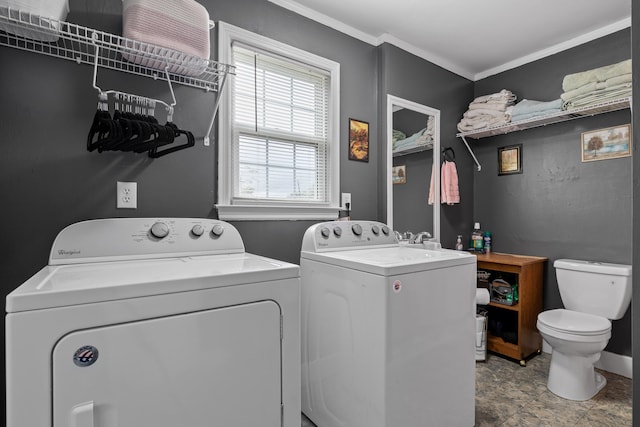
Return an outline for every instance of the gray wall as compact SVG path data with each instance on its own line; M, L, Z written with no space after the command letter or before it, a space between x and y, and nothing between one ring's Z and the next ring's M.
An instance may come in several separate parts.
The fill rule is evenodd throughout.
M176 86L177 107L173 120L183 128L192 130L199 139L194 148L153 160L142 154L107 152L101 154L86 151L86 138L97 104L97 92L91 87L92 67L0 46L2 97L0 104L0 172L0 195L4 201L0 213L0 233L4 254L0 259L0 274L2 290L5 296L47 263L50 246L58 231L69 224L93 218L135 216L216 217L214 206L217 190L216 141L209 147L204 147L201 139L208 125L215 96L200 90ZM216 21L221 20L328 58L341 64L340 146L341 154L341 190L352 193L352 217L356 219L377 219L378 204L377 172L379 151L377 137L377 48L359 41L262 0L201 0ZM298 263L302 235L311 221L235 222L242 234L247 251ZM71 0L68 21L121 35L121 2L104 2L100 0ZM100 69L97 82L104 89L115 89L168 100L169 94L166 83ZM366 163L347 160L348 117L370 122L370 161ZM116 181L136 181L138 185L138 210L116 210L115 205ZM212 58L217 56L215 30L212 34Z
M473 219L473 170L471 158L465 154L466 149L456 138L456 126L473 94L473 82L459 76L438 66L423 60L392 45L382 44L380 51L379 108L380 134L379 138L383 147L386 133L386 95L389 94L440 110L441 114L440 133L441 147L453 147L456 154L456 163L459 176L461 204L441 207L441 241L444 247L454 248L457 235L471 229ZM380 182L381 200L379 207L379 218L386 218L386 188L384 184L386 177L383 173L378 176ZM412 211L416 205L425 201L417 197L405 203L405 211ZM385 170L385 157L380 155L380 171Z
M571 258L630 264L632 244L632 157L582 163L580 147L581 132L630 123L630 110L621 111L479 140L471 145L482 166L482 171L474 174L474 206L475 220L480 221L483 229L492 231L494 251L549 257L544 294L544 309L562 307L552 262L559 258ZM561 86L564 75L618 62L630 58L630 30L623 30L614 34L477 82L475 88L476 96L495 92L507 87L521 99L548 101L559 98L562 92ZM516 144L523 144L523 174L497 176L497 148ZM614 322L612 334L607 350L624 355L631 355L631 309L624 318Z
M632 195L633 201L633 242L640 241L640 187L640 157L636 154L633 158L633 191ZM640 50L640 31L632 31L633 71L633 77L640 76L640 62L637 54ZM640 357L633 357L633 396L640 396ZM632 322L632 330L636 331L632 340L632 346L633 354L640 355L640 342L638 331L640 331L640 316L635 315ZM640 294L637 290L640 285L640 275L634 274L633 282L634 292L632 298L632 308L637 314L640 309ZM637 3L632 5L632 27L640 28L640 8ZM637 272L640 267L640 252L634 244L633 253L633 269ZM640 404L633 404L633 426L640 426ZM640 134L633 132L633 149L634 153L640 153ZM634 77L633 84L633 93L640 94L640 79ZM640 114L633 115L633 129L640 129ZM636 96L633 99L633 110L640 111L640 97ZM638 403L638 399L634 399L634 403Z

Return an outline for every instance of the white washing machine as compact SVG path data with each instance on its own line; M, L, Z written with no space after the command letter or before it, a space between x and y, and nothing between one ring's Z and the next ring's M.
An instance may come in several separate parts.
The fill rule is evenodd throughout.
M49 264L6 297L7 426L98 427L259 426L300 426L299 266L246 253L239 232L229 223L207 219L131 219L96 220L78 223L65 228L54 241Z
M301 255L302 395L302 411L319 427L394 427L433 426L472 427L475 422L475 331L476 257L468 253L443 249L426 249L425 245L400 245L389 228L378 222L365 221L337 222L318 223L308 229L303 238Z

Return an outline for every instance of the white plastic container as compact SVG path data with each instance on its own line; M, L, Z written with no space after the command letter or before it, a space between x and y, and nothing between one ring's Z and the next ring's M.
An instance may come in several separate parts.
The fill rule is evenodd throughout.
M167 64L170 72L186 75L198 75L206 69L210 55L210 37L209 32L214 24L205 8L194 0L123 0L123 36L128 40L125 46L123 53L124 59L152 68L163 70Z
M487 319L486 315L480 314L476 314L476 325L475 348L475 361L485 361L487 353Z
M40 41L53 42L59 40L60 21L64 21L69 11L68 0L0 0L0 29L14 35Z

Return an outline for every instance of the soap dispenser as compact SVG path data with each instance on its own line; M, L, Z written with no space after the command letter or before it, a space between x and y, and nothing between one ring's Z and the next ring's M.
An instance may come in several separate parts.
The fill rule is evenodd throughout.
M458 235L457 238L455 246L455 250L461 251L463 250L462 235Z

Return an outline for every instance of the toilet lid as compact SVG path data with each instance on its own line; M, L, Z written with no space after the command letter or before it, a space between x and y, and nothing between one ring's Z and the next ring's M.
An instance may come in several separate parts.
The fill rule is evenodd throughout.
M600 316L584 313L563 309L556 309L540 313L538 317L538 321L547 327L554 329L560 332L564 332L579 335L597 335L611 331L611 322L607 319Z

